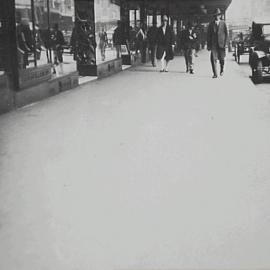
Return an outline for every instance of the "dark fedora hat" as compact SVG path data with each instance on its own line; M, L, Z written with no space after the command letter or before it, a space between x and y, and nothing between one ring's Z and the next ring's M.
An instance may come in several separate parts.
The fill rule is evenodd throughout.
M220 9L218 8L216 8L214 14L215 15L221 15L222 13Z

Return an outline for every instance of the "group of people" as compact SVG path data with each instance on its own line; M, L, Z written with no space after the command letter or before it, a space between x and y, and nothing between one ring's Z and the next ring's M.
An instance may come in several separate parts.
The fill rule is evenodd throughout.
M213 20L209 24L207 32L207 49L211 52L210 57L213 74L213 78L218 78L217 64L219 60L220 70L219 75L223 77L226 52L226 48L228 40L228 31L226 23L222 18L222 12L218 7L213 14ZM175 45L172 37L173 33L168 24L168 20L167 16L163 16L163 23L161 27L154 31L156 25L149 29L149 40L152 65L155 66L155 59L160 60L161 66L160 72L168 72L168 67L169 61L173 59L173 54ZM198 41L197 43L198 36L195 30L195 26L192 22L188 22L185 29L182 33L181 40L181 46L183 50L185 59L187 73L194 74L194 61L196 53Z
M152 65L156 68L156 60L160 61L160 72L168 72L169 63L174 57L174 49L176 44L174 32L169 23L168 17L165 14L162 19L162 24L159 28L154 20L152 27L147 30L144 24L141 24L139 29L134 33L133 29L129 29L129 35L120 20L113 34L113 43L116 49L118 59L121 55L121 46L126 45L129 51L134 42L135 52L141 51L142 63L146 63L146 49L149 48ZM207 34L207 48L211 53L211 62L213 74L213 78L218 78L217 63L219 60L220 66L219 76L224 75L225 55L225 50L228 39L228 33L226 24L222 17L221 9L216 9L213 15L213 19L209 24ZM71 38L71 45L74 55L74 59L83 64L95 64L96 61L95 52L97 45L95 39L95 34L87 21L80 20L75 25ZM194 74L194 63L198 42L198 36L193 22L188 22L181 34L181 46L185 59L187 73ZM62 68L63 58L63 46L65 42L63 34L59 29L58 24L55 24L51 30L44 33L42 38L47 51L52 50L54 54L54 65L60 64ZM28 64L28 55L35 49L39 49L36 42L34 47L33 35L29 26L29 22L25 20L17 28L18 42L19 48L24 52L23 65L24 69ZM105 61L105 49L108 43L108 38L104 28L99 34L99 46L101 53L102 60Z
M213 74L213 79L218 77L217 64L218 60L220 64L220 70L219 75L223 77L226 52L226 47L228 40L228 33L227 26L224 20L222 20L222 12L218 7L213 14L213 20L209 24L207 32L207 49L211 52L210 57ZM168 20L167 16L163 16L163 25L157 29L155 25L149 29L149 47L151 54L152 65L156 67L155 60L156 59L160 60L161 72L168 72L168 67L169 61L173 59L173 55L175 43L174 42L172 29L168 26ZM187 73L194 74L194 62L197 50L198 38L194 23L188 22L184 31L182 31L181 40L181 46L183 50L185 59Z
M169 24L168 16L164 15L162 19L162 24L159 28L154 20L153 25L146 31L144 24L141 24L140 28L135 35L137 42L136 51L139 49L141 53L142 61L144 64L146 56L146 49L148 46L153 67L156 67L156 60L159 60L160 64L160 72L168 72L169 63L174 57L174 49L176 45L175 36L173 30ZM222 20L222 12L218 7L213 14L213 19L209 24L207 32L207 49L211 52L210 56L213 75L213 79L218 77L217 64L218 60L220 64L220 70L219 74L221 77L224 73L225 57L226 46L228 39L228 32L226 24L224 20ZM185 59L187 73L194 74L194 62L198 47L198 35L194 23L190 20L186 25L181 34L181 46ZM120 48L121 44L128 44L128 42L120 21L119 24L114 33L114 43L117 50L117 56L120 57Z

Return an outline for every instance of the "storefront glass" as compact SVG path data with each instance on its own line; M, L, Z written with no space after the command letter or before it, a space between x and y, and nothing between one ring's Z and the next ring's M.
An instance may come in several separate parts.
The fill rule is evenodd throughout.
M72 32L71 40L72 50L74 55L74 59L76 59L78 66L96 65L96 47L95 32L94 9L94 0L75 0L75 26Z
M15 0L17 33L18 55L19 69L26 69L30 67L38 67L50 63L52 66L52 72L56 75L65 74L76 70L76 65L71 52L70 41L72 30L74 26L74 0Z
M114 30L118 27L117 23L120 19L120 6L117 1L107 0L95 0L95 6L94 4L95 12L95 34L97 46L96 49L96 56L97 64L107 61L115 59L120 56L119 48L118 46L119 44L117 35L114 37L117 38L113 41ZM126 38L120 37L121 40Z

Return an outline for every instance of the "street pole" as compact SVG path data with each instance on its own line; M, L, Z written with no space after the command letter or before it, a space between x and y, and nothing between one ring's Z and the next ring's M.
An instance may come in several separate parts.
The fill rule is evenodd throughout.
M31 0L31 8L32 24L32 28L33 42L34 58L34 64L36 68L37 65L37 59L36 42L36 37L35 20L35 15L34 4L34 0Z
M48 39L50 39L50 0L47 0L47 18L48 34ZM51 64L52 60L51 48L49 46L49 61ZM49 43L50 45L50 40Z

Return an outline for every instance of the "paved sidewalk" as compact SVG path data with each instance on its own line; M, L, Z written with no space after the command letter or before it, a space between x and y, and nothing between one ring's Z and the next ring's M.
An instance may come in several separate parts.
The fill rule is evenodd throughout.
M228 57L225 76L218 79L212 79L208 53L203 51L196 60L195 75L186 74L183 57L176 57L171 64L169 73L160 73L148 65L132 68L106 79L95 81L28 107L0 116L0 270L44 270L187 269L267 269L270 265L270 102L269 91L259 91L237 65Z

